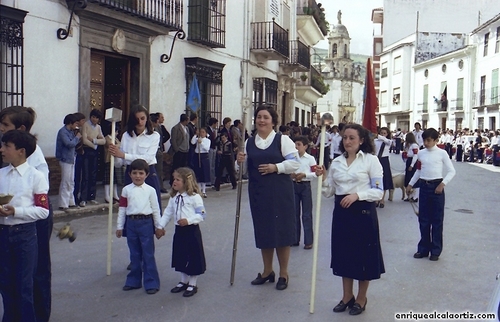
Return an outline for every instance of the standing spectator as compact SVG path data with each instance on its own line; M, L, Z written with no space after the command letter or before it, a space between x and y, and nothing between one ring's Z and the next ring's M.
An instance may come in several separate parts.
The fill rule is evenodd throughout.
M73 194L75 202L78 205L80 202L80 195L82 178L83 164L83 157L84 151L83 136L82 138L75 148L76 156L74 166L74 189ZM73 114L75 118L77 123L77 127L74 131L81 131L86 121L86 117L82 112L77 112Z
M417 161L417 156L419 149L418 145L413 134L414 133L407 133L403 153L403 160L406 164L405 168L405 172L404 187L407 187L411 179L416 171L415 165ZM417 185L415 185L412 193L408 195L404 201L409 201L416 202L418 201L419 189Z
M195 153L193 156L194 160L192 160L193 168L203 198L207 198L206 191L206 183L210 181L210 166L209 161L208 154L210 147L210 140L207 138L207 134L205 128L201 128L199 131L199 136L195 134L191 140L191 144L195 143Z
M164 115L159 112L155 114L159 115L158 116L158 123L159 127L158 131L161 135L161 143L160 147L162 154L162 170L159 174L161 192L166 194L167 190L164 187L164 180L165 180L163 168L163 154L165 151L165 143L169 140L171 136L170 134L163 124L164 122Z
M36 150L36 138L28 132L20 130L12 130L5 133L2 137L2 145L0 152L9 166L0 169L0 194L9 194L13 196L9 203L0 207L0 268L1 275L0 282L0 290L3 300L3 321L38 321L34 300L34 280L38 262L37 247L38 243L36 221L47 218L49 213L49 203L47 195L49 187L44 174L28 164L27 159ZM48 315L44 317L48 322Z
M233 189L236 189L236 184L234 164L234 159L233 155L232 144L229 140L225 131L220 134L220 141L217 146L217 153L219 157L219 162L216 171L215 190L218 191L220 190L220 186L224 169L226 170L229 176Z
M327 124L325 136L324 155L324 162L323 160L326 169L330 168L329 167L330 161L330 148L332 141L332 137L330 133L330 126L328 125ZM315 145L318 149L319 150L319 146L321 143L321 133L319 133ZM319 153L318 156L319 158Z
M380 243L377 213L375 202L381 199L384 189L382 181L383 170L375 154L369 131L357 124L347 124L344 130L341 147L342 155L334 160L326 178L326 171L323 167L316 171L317 176L323 175L323 185L322 194L327 197L335 196L335 204L333 212L331 240L331 266L334 275L342 277L343 298L334 308L333 312L343 312L349 307L349 315L359 315L365 310L367 302L367 291L371 280L378 279L385 271ZM358 292L355 298L353 290L354 280L358 280Z
M446 152L436 146L438 139L438 133L435 129L431 128L424 131L423 136L425 149L419 152L417 156L420 162L417 166L417 170L406 189L409 194L414 186L418 181L420 186L419 203L419 218L418 216L421 237L414 258L422 258L430 256L430 261L437 261L442 252L443 244L443 228L445 197L444 188L451 180L455 174L455 170ZM443 174L443 166L446 170Z
M303 225L304 235L304 249L311 249L313 245L312 197L311 184L312 179L316 178L315 170L316 162L314 158L306 152L309 142L306 136L298 136L293 139L299 156L300 168L290 175L294 183L295 204L296 226L296 242L291 246L297 246L300 244L301 226ZM301 216L302 218L302 225L301 224Z
M420 149L423 149L423 139L422 137L423 131L419 122L416 122L414 125L415 129L413 131L416 141L419 146Z
M383 182L384 192L382 198L377 205L381 208L384 208L385 204L385 195L387 190L394 189L393 185L391 167L390 168L389 154L388 150L392 143L390 132L387 127L383 127L379 129L379 134L375 140L375 144L376 152L383 169Z
M143 159L149 164L149 174L145 180L146 183L155 189L159 206L161 206L161 195L159 182L155 167L156 161L156 153L158 149L160 138L159 134L154 131L147 109L141 105L136 105L131 110L128 119L126 132L123 134L120 149L112 143L108 148L112 156L123 160L116 160L118 163L123 162L127 165L125 176L124 185L128 185L132 182L130 166L133 161L137 159Z
M109 145L114 144L118 148L120 148L121 143L119 139L120 128L117 123L115 130L115 142L113 143L111 133L105 137L106 143L104 149L104 175L103 179L104 191L104 197L106 202L109 203L110 191L110 169L111 155L109 151ZM117 187L118 183L123 184L124 178L123 166L119 163L115 163L114 173L114 177L113 198L114 202L118 202L119 200L118 192Z
M226 116L223 120L222 128L220 129L219 134L224 133L226 133L228 138L229 142L233 143L233 136L230 129L231 127L231 118L227 117Z
M208 123L208 127L206 128L207 132L207 136L210 140L209 160L210 166L210 181L211 185L215 185L215 179L216 175L215 174L217 154L216 153L216 146L218 138L217 131L218 133L218 120L215 118L210 118Z
M477 161L475 162L482 163L483 163L483 154L484 148L482 145L482 135L480 130L477 130L477 135L475 139L475 142L474 147L477 152ZM474 155L473 153L470 155Z
M145 160L137 159L130 164L130 171L129 175L133 183L125 186L122 191L117 221L117 227L116 236L120 239L123 235L123 230L127 228L127 244L129 248L130 255L131 269L127 276L123 290L128 291L140 288L142 283L143 284L147 294L154 294L158 292L160 287L160 281L154 254L154 236L151 232L151 221L156 229L155 232L158 237L161 233L160 218L160 209L156 197L156 190L144 182L149 173L149 165ZM124 228L126 216L129 219L126 227Z
M84 155L83 153L82 172L82 177L80 195L80 206L85 207L87 203L97 204L96 199L96 187L98 146L106 143L99 123L102 118L102 112L96 109L91 110L89 120L82 126L82 136Z
M401 128L398 128L394 135L395 143L395 152L396 154L400 154L400 152L402 149L402 138L403 134L401 130Z
M339 129L341 124L343 126L342 122L339 126L335 125L332 128L331 138L330 155L330 160L334 160L335 159L341 155L340 146L342 139L342 137Z
M75 130L78 129L78 122L73 114L68 114L64 119L64 126L58 131L56 143L56 151L55 155L58 160L61 167L61 180L59 190L60 201L58 209L65 210L69 207L74 207L76 206L74 197L72 193L74 190L74 176L75 148L79 142L82 136L79 130L75 135Z
M177 168L184 167L188 167L188 158L190 146L189 131L187 127L189 120L188 116L185 114L181 114L179 123L171 129L171 144L170 148L168 152L173 158L173 162L170 174L170 185L172 185L174 179L172 174Z
M158 179L160 184L160 190L163 194L167 190L163 189L163 151L162 147L164 146L163 143L163 132L161 128L161 124L159 122L159 114L157 113L153 113L149 115L155 132L156 131L160 136L160 139L158 149L156 153L156 158L157 162L155 166L157 175L158 175Z
M493 138L492 136L491 144L493 151L493 165L496 166L500 166L500 155L498 155L500 151L500 129L497 129Z
M262 272L250 284L255 285L260 285L269 281L274 283L275 275L273 268L273 260L275 248L280 266L279 277L275 289L282 290L287 288L289 280L288 271L288 264L290 253L290 245L296 242L295 208L294 203L294 194L292 181L289 175L297 170L300 166L298 159L298 153L292 140L287 136L275 133L274 128L278 121L278 115L274 109L262 106L255 111L254 117L256 128L256 135L247 139L245 151L238 152L238 162L242 163L247 159L249 178L249 199L254 228L256 247L260 249L264 267ZM281 198L276 198L275 194L278 190Z
M190 120L187 126L189 133L189 141L190 143L193 136L198 134L197 121L198 123L198 117L196 113L191 113L189 117ZM188 161L189 166L193 169L194 165L192 162L194 159L193 157L195 153L195 149L196 145L194 144L189 143L190 148L189 150Z
M246 139L248 139L248 135L245 133L243 133L244 129L244 127L243 123L239 120L235 120L234 122L234 126L232 127L231 131L233 138L233 151L235 151L235 156L236 158L236 153L241 149L243 148ZM243 179L247 179L248 177L246 170L247 168L246 164L243 164L243 165L239 170L243 171L242 176Z
M50 245L50 238L52 234L53 224L53 214L52 205L49 198L49 216L45 219L40 219L36 221L36 228L38 253L35 274L33 279L34 289L34 295L33 300L37 321L44 322L49 320L51 312L51 268ZM11 130L20 130L30 132L36 118L36 112L31 108L20 106L14 106L3 109L0 113L0 135ZM43 173L48 187L49 185L49 168L41 149L37 143L35 151L27 158L28 165Z

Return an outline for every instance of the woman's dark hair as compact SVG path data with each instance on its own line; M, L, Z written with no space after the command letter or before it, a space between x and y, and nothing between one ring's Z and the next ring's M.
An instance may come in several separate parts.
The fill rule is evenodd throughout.
M265 105L261 105L261 106L257 108L254 114L254 118L256 121L258 113L263 110L268 111L268 112L271 116L273 125L276 126L278 122L278 115L274 108Z
M381 127L378 132L380 134L381 131L384 130L385 130L387 134L386 137L387 139L391 139L392 137L391 133L388 127Z
M344 133L348 129L353 129L357 131L360 138L363 142L360 146L358 151L360 150L364 152L364 153L368 153L373 154L375 151L372 138L370 137L370 133L367 129L362 126L358 124L346 124L343 129ZM339 148L342 153L345 153L345 149L343 145L343 139L339 145Z
M152 123L150 119L148 110L143 106L141 105L137 105L133 107L132 108L130 112L127 124L127 131L126 131L131 137L134 135L132 135L138 122L136 116L136 114L140 112L144 112L147 119L146 124L146 128L148 136L149 135L153 134L153 128Z

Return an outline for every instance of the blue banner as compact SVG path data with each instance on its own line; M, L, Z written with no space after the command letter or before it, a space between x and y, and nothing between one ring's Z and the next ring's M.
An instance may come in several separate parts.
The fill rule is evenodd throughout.
M194 112L195 112L200 108L201 102L201 96L197 81L196 74L194 74L193 79L190 85L189 91L187 99L187 106Z

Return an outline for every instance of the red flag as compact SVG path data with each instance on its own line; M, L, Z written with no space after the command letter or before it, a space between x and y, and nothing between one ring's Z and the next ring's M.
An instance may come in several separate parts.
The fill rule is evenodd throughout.
M362 125L372 133L377 133L376 109L378 105L377 96L375 91L374 82L372 74L372 70L370 58L368 58L367 63L366 73L365 90L364 104Z

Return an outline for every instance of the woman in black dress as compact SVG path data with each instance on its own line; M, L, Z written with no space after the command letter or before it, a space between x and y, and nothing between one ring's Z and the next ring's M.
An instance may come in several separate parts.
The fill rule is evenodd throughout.
M377 279L385 272L380 244L378 222L375 202L381 199L384 190L382 167L374 153L374 148L368 130L357 124L348 124L344 129L342 141L340 147L342 155L333 160L328 172L328 177L323 176L323 195L329 197L335 194L335 205L333 213L331 247L332 256L331 263L333 274L342 277L343 291L343 297L339 304L333 308L334 312L344 312L348 306L350 310L348 314L355 315L361 314L365 309L367 301L366 295L370 280ZM358 280L358 296L354 297L353 288L354 280ZM324 166L315 172L318 176L326 173Z
M263 106L257 109L254 116L256 129L256 134L247 140L244 153L238 152L238 163L247 160L249 182L248 191L256 245L261 251L264 267L263 271L250 283L257 285L275 281L275 274L273 270L273 259L275 248L280 266L279 277L276 286L278 290L286 290L288 283L288 263L290 252L290 245L296 242L296 238L293 183L289 175L299 168L298 154L294 143L289 137L276 133L273 128L277 124L278 116L274 109ZM279 198L276 198L276 192L279 192Z

